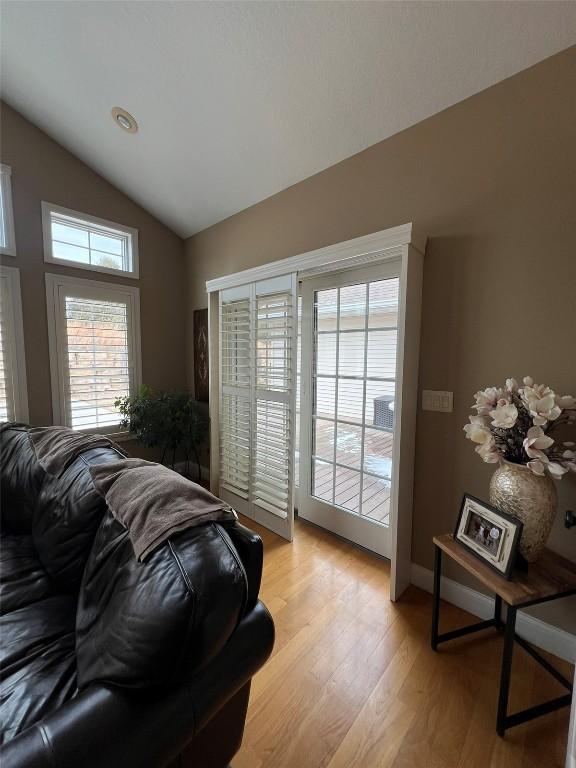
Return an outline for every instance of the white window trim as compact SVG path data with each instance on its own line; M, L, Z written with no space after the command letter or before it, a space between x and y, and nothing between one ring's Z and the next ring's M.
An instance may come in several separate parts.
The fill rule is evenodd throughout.
M13 204L11 177L11 167L4 164L0 164L0 182L2 189L2 193L3 209L2 213L5 225L5 233L7 242L6 246L0 248L0 253L15 257L17 254L16 247L14 221Z
M44 256L44 262L51 263L78 269L87 270L135 279L139 279L139 261L138 230L134 228L47 202L41 201ZM51 213L60 214L99 226L115 230L129 236L131 252L130 254L132 269L129 271L76 262L68 259L53 257L51 226Z
M53 415L53 424L67 426L65 390L65 381L68 371L66 359L66 345L63 332L59 296L60 288L67 286L92 291L97 299L103 294L115 296L117 300L129 298L128 304L131 315L130 325L132 336L131 342L134 358L134 380L132 384L131 394L136 394L142 383L140 315L140 295L139 288L122 284L70 277L65 275L46 273L47 316L48 324L50 366ZM104 433L116 440L131 439L130 432L120 430L119 424L110 428ZM103 433L102 428L91 428L77 432L95 433L99 434Z
M27 422L29 418L25 356L22 307L21 300L20 272L18 268L0 265L0 277L7 280L9 285L7 315L9 325L7 342L10 347L10 357L15 363L12 370L12 389L14 400L14 415L16 421Z
M412 223L409 223L294 256L286 258L207 281L205 290L209 293L291 273L296 271L300 280L322 273L330 272L377 263L402 256L404 246L410 246L423 255L425 251L427 238L415 229Z

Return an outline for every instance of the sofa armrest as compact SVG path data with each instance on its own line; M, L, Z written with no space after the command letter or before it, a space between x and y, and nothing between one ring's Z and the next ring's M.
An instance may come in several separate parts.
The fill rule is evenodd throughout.
M220 524L228 534L241 560L246 572L248 582L247 609L250 610L257 602L261 581L263 562L263 544L260 536L240 523L235 523Z
M139 768L159 768L166 765L180 753L189 742L233 695L245 685L270 655L274 641L274 624L263 603L259 603L245 616L219 655L190 680L170 689L133 690L100 684L94 684L53 713L6 744L0 751L0 764L5 768L122 768L135 765Z

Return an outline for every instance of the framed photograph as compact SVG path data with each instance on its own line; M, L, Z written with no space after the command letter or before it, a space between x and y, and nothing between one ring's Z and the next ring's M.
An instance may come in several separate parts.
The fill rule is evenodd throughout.
M501 511L472 496L465 494L463 498L454 536L457 541L495 570L506 578L510 579L516 556L523 525L519 519Z

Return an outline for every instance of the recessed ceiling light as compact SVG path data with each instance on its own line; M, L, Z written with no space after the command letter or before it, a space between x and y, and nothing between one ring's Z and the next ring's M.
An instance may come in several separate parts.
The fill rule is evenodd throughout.
M119 107L115 107L110 111L115 122L124 130L130 133L136 133L138 130L138 124L133 116L125 110Z

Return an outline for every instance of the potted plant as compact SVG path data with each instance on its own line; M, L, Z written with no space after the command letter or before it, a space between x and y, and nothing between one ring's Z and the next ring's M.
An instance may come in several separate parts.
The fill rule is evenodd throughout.
M119 399L115 404L122 416L121 426L126 429L147 447L159 447L161 451L161 463L165 463L169 458L171 468L175 469L177 457L183 456L185 463L184 474L188 474L191 455L196 463L198 481L201 476L199 452L206 439L208 430L208 418L204 408L189 393L169 392L154 390L146 386L142 386L137 394Z
M535 562L545 547L556 514L557 494L552 478L559 480L568 472L576 472L576 454L574 441L560 441L557 436L562 427L576 425L576 399L570 395L559 396L546 385L534 383L532 377L525 377L521 387L514 378L507 379L505 387L490 387L475 394L475 415L469 416L469 423L464 428L467 438L476 444L476 451L486 463L500 463L490 482L490 502L498 508L521 519L524 523L523 532L519 547L521 553L528 562Z

